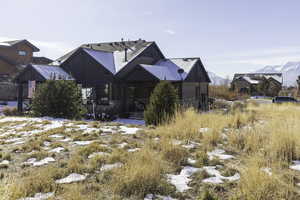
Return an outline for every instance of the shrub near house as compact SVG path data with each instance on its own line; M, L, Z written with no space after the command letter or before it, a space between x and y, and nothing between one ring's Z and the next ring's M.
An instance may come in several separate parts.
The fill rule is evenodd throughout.
M146 123L146 124L151 125L149 124L156 125L161 124L166 122L171 118L174 116L178 102L178 96L176 90L171 83L170 83L166 81L161 81L155 88L150 98L150 102L146 109L144 115Z
M32 108L34 115L39 117L42 116L47 116L61 118L78 119L82 117L84 113L84 108L82 105L82 99L80 90L77 86L75 82L71 81L63 80L49 80L37 87L37 90L33 99Z

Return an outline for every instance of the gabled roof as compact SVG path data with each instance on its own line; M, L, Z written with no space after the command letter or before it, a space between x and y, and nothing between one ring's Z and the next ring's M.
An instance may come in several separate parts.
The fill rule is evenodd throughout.
M269 80L269 79L273 79L279 83L282 83L282 73L245 73L243 74L235 74L233 80L240 79L238 78L243 78L250 83L256 84L260 81L257 79L265 78Z
M0 46L7 47L12 47L21 43L25 43L33 49L33 52L38 52L41 50L28 41L24 39L25 40L20 40L6 41L0 42Z
M34 69L46 80L62 80L60 79L67 80L74 80L74 79L71 75L66 72L61 68L57 66L41 65L29 65Z
M180 76L179 72L178 74L178 69L181 69L176 65L165 65L167 66L159 65L147 65L141 64L140 66L147 71L160 80L177 81L184 80L187 75L187 73L185 72Z
M83 48L84 51L92 57L99 63L102 65L113 74L117 73L116 72L114 61L114 57L112 52L99 51Z
M76 52L80 49L88 49L92 51L98 51L102 52L113 53L115 68L116 72L120 71L122 68L143 51L154 42L148 42L144 40L136 40L134 41L128 41L114 42L96 43L84 44L63 56L54 61L52 64L58 65L64 62ZM125 50L127 53L127 61L125 58Z
M258 80L250 79L252 78L248 77L244 76L246 77L240 77L243 79L247 81L248 83L253 84L257 84L260 82Z
M54 65L59 65L65 62L69 58L77 51L82 49L91 56L98 62L115 75L118 72L137 56L141 53L154 42L148 42L144 40L137 40L135 41L124 41L118 42L98 43L84 44L63 56L59 58L52 63Z

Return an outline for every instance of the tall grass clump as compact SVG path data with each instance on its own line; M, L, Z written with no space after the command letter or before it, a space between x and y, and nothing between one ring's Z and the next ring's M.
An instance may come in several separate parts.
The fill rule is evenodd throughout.
M246 164L244 168L240 171L241 173L241 178L233 194L233 199L239 199L250 200L257 199L261 200L280 199L297 199L296 196L293 180L292 176L288 176L286 172L280 171L273 169L272 168L271 173L267 173L267 172L263 170L262 165L263 161L261 161L259 157L253 156Z
M173 85L169 82L165 81L161 81L155 88L153 92L150 97L150 101L144 113L144 115L145 121L147 125L157 125L165 123L172 119L175 114L177 108L178 102L178 95L176 90Z
M150 193L155 194L169 194L172 189L168 184L164 178L164 174L166 171L167 167L160 155L150 149L146 148L132 156L124 166L114 171L111 183L112 188L114 193L118 194L124 197L137 196L141 198Z

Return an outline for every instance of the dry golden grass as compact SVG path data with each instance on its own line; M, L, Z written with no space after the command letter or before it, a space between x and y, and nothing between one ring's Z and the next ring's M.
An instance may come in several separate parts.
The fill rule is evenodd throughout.
M160 154L151 150L147 148L134 155L126 162L124 166L118 169L114 170L112 179L111 184L114 193L119 194L123 196L130 196L134 195L136 196L143 197L147 194L151 193L156 194L169 194L173 189L166 182L164 178L164 174L166 173L167 169L166 163L164 163L163 159Z

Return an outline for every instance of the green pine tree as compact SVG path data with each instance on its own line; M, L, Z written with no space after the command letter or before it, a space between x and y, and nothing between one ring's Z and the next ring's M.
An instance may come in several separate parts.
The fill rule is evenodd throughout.
M157 125L165 123L169 121L175 114L178 103L178 95L176 90L172 84L166 81L161 81L155 88L150 98L150 102L145 111L144 114L145 121L147 125Z
M85 112L85 110L82 104L82 99L81 92L76 83L72 81L62 80L49 80L44 83L38 86L33 99L32 106L32 110L34 115L39 117L44 116L54 117L59 118L78 119L82 117Z

